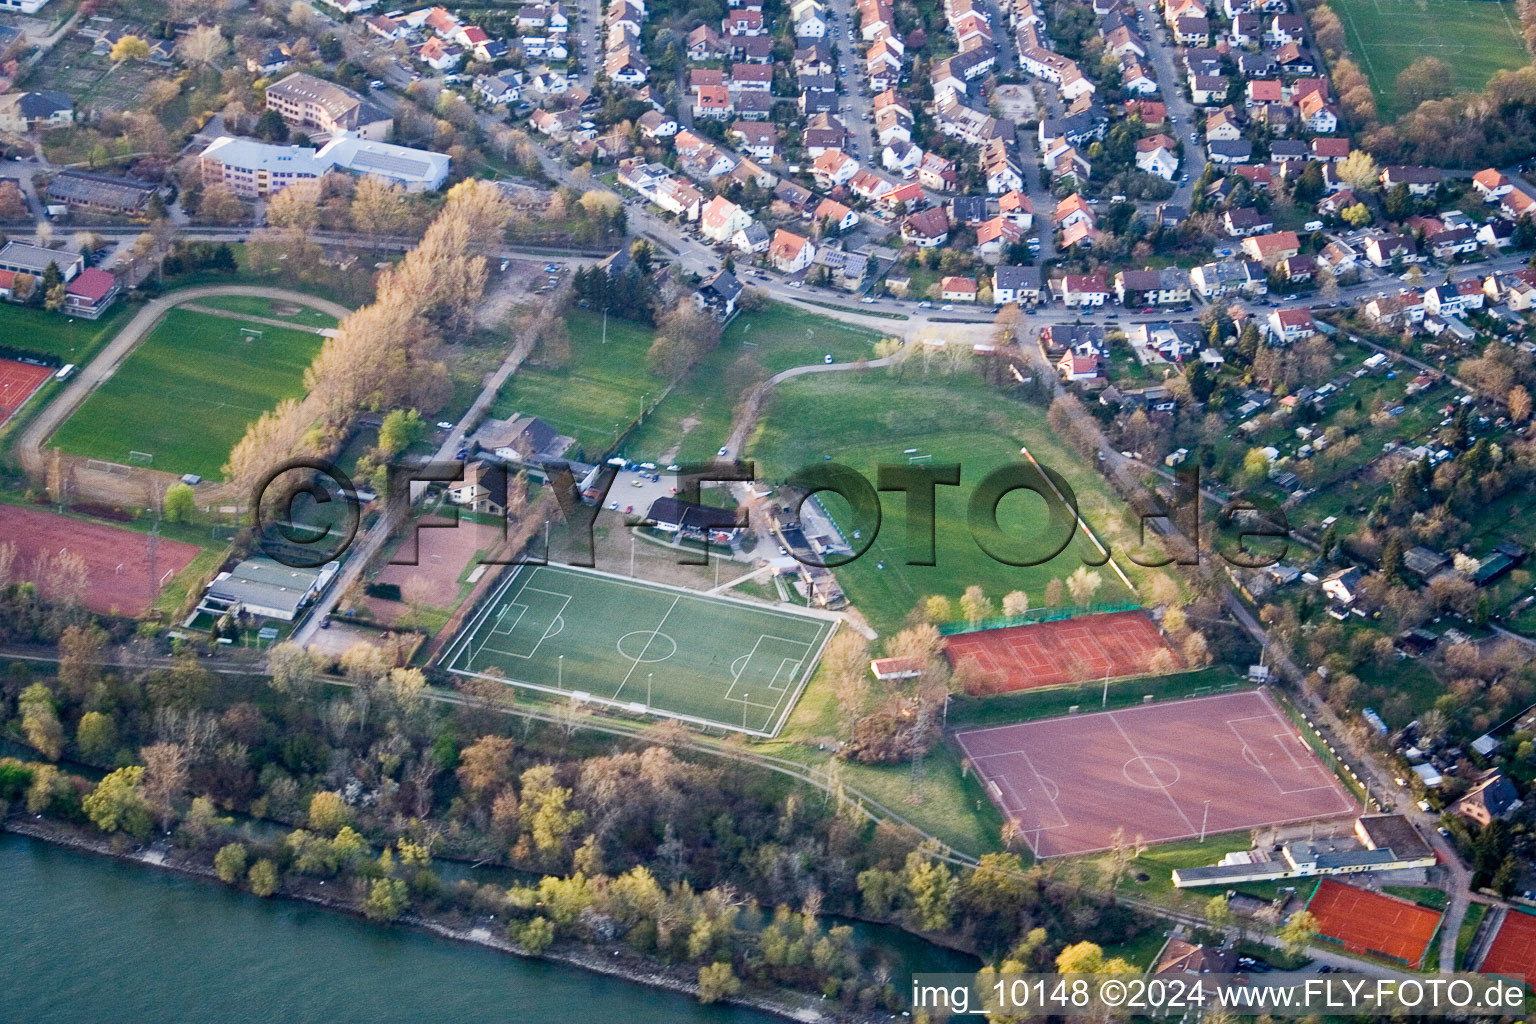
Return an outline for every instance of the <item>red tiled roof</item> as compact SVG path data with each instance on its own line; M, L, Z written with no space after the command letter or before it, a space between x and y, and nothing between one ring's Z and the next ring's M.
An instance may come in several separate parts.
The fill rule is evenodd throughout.
M101 301L116 285L115 275L95 267L83 270L67 287L67 294L81 297L93 302Z

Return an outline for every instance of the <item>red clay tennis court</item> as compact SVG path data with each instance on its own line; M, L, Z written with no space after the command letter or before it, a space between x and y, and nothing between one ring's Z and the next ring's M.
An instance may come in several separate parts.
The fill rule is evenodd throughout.
M1483 973L1516 976L1536 980L1536 916L1513 909L1509 909L1478 970Z
M976 662L991 679L985 686L986 692L1004 692L1070 683L1145 674L1154 652L1169 649L1158 629L1142 611L1127 611L1015 626L956 635L946 639L945 653L953 667L968 659Z
M1440 924L1442 913L1406 900L1323 879L1318 885L1307 907L1317 920L1319 937L1340 945L1347 951L1396 961L1412 967L1420 966Z
M55 371L51 368L0 358L0 426L5 423Z
M1015 823L1035 855L1040 858L1088 853L1111 848L1116 830L1155 843L1307 820L1357 814L1360 808L1297 733L1296 729L1264 691L1253 690L967 731L956 736L962 750L1005 815Z

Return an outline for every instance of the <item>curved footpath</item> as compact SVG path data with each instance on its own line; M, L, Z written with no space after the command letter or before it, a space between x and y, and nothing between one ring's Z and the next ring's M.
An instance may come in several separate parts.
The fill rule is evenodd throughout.
M352 309L329 300L286 289L252 285L209 285L178 290L158 297L145 304L89 364L79 369L64 389L17 437L16 448L19 460L29 475L40 476L46 471L45 444L48 438L79 408L95 389L112 376L144 337L175 307L195 300L223 296L249 296L289 302L316 309L341 319L350 314Z

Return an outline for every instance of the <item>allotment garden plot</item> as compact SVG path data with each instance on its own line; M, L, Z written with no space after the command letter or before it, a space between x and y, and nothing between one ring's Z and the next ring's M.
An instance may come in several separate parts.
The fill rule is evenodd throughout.
M777 734L816 664L834 624L807 613L757 606L662 585L567 567L525 566L508 571L507 577L443 654L442 665L454 673L495 679L547 693L566 694L620 708L766 736Z

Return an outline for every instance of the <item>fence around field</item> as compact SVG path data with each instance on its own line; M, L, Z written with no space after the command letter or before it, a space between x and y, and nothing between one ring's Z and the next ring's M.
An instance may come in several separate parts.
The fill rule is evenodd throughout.
M1298 730L1302 739L1354 796L1362 800L1368 808L1373 803L1380 804L1371 795L1363 779L1321 732L1308 715L1284 694L1272 688L1267 688L1275 703Z
M1030 609L1012 616L999 616L978 620L974 623L967 621L940 624L938 628L941 635L950 636L1003 628L1069 619L1078 617L1140 610L1141 605L1134 601L1128 601L1078 606L1064 606Z

